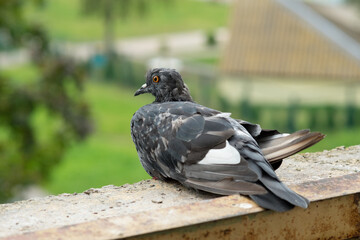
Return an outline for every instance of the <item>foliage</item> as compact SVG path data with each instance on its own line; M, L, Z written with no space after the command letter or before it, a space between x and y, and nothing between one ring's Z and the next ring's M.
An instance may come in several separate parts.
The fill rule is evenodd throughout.
M351 5L353 5L358 8L359 8L360 11L360 1L358 0L345 0L345 2Z
M217 44L216 35L215 31L208 31L206 35L206 42L207 46L212 47L216 46Z
M104 50L105 56L107 60L105 67L105 79L113 79L115 69L114 64L116 60L116 56L114 48L114 42L115 34L114 36L115 23L116 17L120 17L122 20L126 20L131 12L136 11L140 17L144 17L149 4L149 2L145 0L82 0L83 13L88 14L99 15L103 18L104 26ZM158 0L153 0L152 3L153 3Z
M63 155L72 139L84 139L90 131L89 109L81 94L83 86L84 74L82 69L69 59L64 57L52 54L49 48L49 40L44 29L25 20L24 11L25 1L0 1L0 31L7 40L7 47L18 48L25 48L30 52L37 79L21 84L15 84L11 76L4 71L0 72L0 202L11 197L16 186L39 182L48 176L50 169L61 160ZM41 4L43 1L33 0L34 4Z
M126 19L131 11L134 4L141 14L140 15L144 14L147 5L144 0L131 0L133 1L127 0L82 0L82 6L84 14L92 14L101 16L103 18L104 28L104 40L105 52L109 58L113 51L114 33L114 29L115 17L118 16L122 18L122 19Z
M99 15L105 18L110 16L111 17L119 16L121 19L126 19L135 9L139 16L143 16L146 12L148 5L147 0L82 0L83 13L88 14L92 14Z
M289 102L288 106L283 105L259 104L252 104L246 97L239 103L237 107L230 103L225 98L220 98L221 107L222 106L226 105L228 109L232 109L233 117L238 118L257 123L261 123L265 128L277 129L283 132L293 132L299 129L308 128L314 131L334 131L354 128L360 125L360 109L353 104L349 104L345 106L325 105L309 105L299 104L294 100ZM265 121L266 125L262 124Z

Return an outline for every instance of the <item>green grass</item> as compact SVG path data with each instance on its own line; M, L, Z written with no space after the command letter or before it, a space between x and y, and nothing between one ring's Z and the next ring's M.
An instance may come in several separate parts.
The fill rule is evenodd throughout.
M36 81L39 75L38 71L33 65L29 63L30 64L23 65L20 67L16 66L14 67L10 67L5 69L1 69L1 74L5 76L6 77L11 77L12 81L12 84L18 85L31 83L32 81Z
M54 169L48 182L44 185L47 190L53 193L70 192L80 192L92 187L99 187L110 184L119 185L126 183L132 183L149 177L143 169L140 163L133 143L130 134L130 120L133 114L139 107L154 100L149 96L142 96L135 98L132 90L126 89L122 89L118 86L114 85L109 85L91 82L87 85L86 96L92 108L92 112L95 123L95 131L85 142L73 145L66 154L64 160Z
M141 17L134 12L125 21L118 17L115 27L115 33L118 38L122 37L139 36L198 29L207 30L212 30L218 27L227 26L229 6L225 4L220 4L190 0L174 0L167 4L157 1L150 4L146 15ZM87 16L81 13L81 0L51 0L46 2L45 7L41 8L29 7L27 13L28 18L44 26L48 30L51 37L57 40L78 41L98 40L102 39L103 33L102 18L95 16Z
M357 128L353 129L344 129L337 131L322 132L327 136L324 139L315 145L303 151L308 152L315 152L325 150L329 150L335 148L339 146L343 146L348 147L354 145L359 145L360 143L359 137L360 135L360 128Z
M221 60L217 57L219 56L213 56L209 57L202 57L193 59L192 61L197 62L204 64L213 65L215 66L219 64L219 60Z

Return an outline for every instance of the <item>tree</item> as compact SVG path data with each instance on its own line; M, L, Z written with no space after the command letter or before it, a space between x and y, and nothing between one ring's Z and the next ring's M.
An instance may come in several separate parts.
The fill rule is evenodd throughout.
M27 48L31 53L31 64L38 73L38 77L26 84L14 84L12 77L0 71L0 202L5 201L13 195L16 186L40 182L46 178L53 167L60 162L65 151L71 142L84 139L90 133L91 127L89 108L81 94L84 83L84 72L78 64L63 56L57 55L51 52L49 46L49 40L44 29L28 22L24 15L24 7L29 1L14 0L10 1L0 0L0 34L3 39L7 39L6 43L7 48ZM40 4L44 1L32 0L31 4Z
M114 37L115 21L117 17L123 20L127 19L131 13L137 13L141 17L145 17L146 15L149 4L153 4L157 1L161 1L165 3L172 2L169 0L155 0L151 1L145 0L82 0L82 9L84 14L95 15L99 16L103 18L104 28L104 50L107 61L106 78L110 78L114 71L113 61L115 60L116 55L114 52Z
M353 5L359 8L360 10L360 1L358 0L345 0L346 3Z
M360 1L358 0L344 0L345 3L349 5L355 7L359 14L360 12Z
M82 9L84 14L95 15L99 16L103 18L104 28L104 38L105 54L111 54L113 50L115 21L116 17L126 20L132 12L136 12L142 17L146 14L148 5L151 1L143 0L82 0Z

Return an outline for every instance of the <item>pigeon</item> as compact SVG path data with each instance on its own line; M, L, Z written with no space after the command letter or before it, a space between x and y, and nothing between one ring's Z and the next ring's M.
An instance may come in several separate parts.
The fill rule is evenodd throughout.
M164 180L175 180L189 188L212 193L218 195L228 195L239 194L247 196L263 208L281 212L288 211L296 206L307 208L309 203L307 199L293 191L280 181L275 171L280 165L283 159L300 151L316 143L325 137L322 133L303 130L291 134L281 133L276 130L265 130L258 125L246 121L231 118L230 114L206 107L194 102L187 86L180 75L175 69L155 68L146 73L146 82L135 92L135 96L146 93L151 93L155 98L154 102L144 106L135 112L131 120L131 135L141 163L146 172L155 179Z

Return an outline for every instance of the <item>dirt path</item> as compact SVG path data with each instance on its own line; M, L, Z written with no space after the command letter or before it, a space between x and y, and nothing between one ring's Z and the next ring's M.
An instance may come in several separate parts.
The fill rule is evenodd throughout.
M121 39L115 42L115 51L120 54L124 54L130 57L139 59L148 58L158 55L165 48L168 54L191 53L206 50L206 32L199 30L186 32L173 33L157 35L142 37ZM84 42L80 43L66 42L53 42L54 46L60 51L79 60L87 60L94 54L102 49L102 41L96 41L92 42ZM4 52L0 52L0 69L23 64L30 60L28 51L21 49L16 51ZM220 28L215 31L215 36L219 44L222 45L228 40L228 34L227 30L223 28Z

